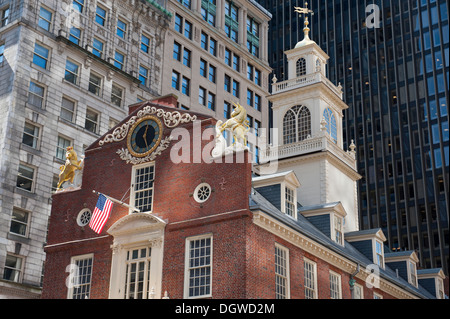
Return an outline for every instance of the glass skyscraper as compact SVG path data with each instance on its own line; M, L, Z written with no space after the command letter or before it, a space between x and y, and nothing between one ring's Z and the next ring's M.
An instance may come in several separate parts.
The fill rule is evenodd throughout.
M420 260L420 266L427 268L442 267L448 277L449 234L449 34L448 1L444 0L310 0L308 6L314 13L310 18L311 36L330 57L327 71L330 79L336 84L341 83L345 95L344 100L350 107L344 114L344 150L354 141L357 147L358 171L363 177L359 182L360 229L382 228L387 238L390 250L417 250ZM294 7L305 7L304 0L258 0L273 16L269 29L269 61L279 82L286 79L287 61L283 51L293 48L303 37L303 18L294 12Z

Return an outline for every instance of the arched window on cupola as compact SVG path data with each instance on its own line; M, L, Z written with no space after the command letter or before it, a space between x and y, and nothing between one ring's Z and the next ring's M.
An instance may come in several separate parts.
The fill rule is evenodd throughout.
M323 116L326 122L326 129L328 133L334 142L335 143L337 143L337 124L335 116L329 107L324 110L324 112Z
M290 144L298 142L304 140L311 135L311 114L309 110L306 106L297 105L288 110L285 115L283 121L283 144Z
M296 65L296 69L297 77L299 77L305 75L306 75L306 62L305 58L301 58L297 60Z

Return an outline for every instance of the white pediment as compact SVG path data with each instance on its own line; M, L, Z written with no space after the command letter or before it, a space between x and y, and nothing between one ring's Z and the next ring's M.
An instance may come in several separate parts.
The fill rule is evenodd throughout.
M122 218L115 223L109 228L107 232L111 235L115 237L130 234L134 234L147 232L157 230L163 230L167 223L158 217L152 214L146 213L134 213L126 216Z

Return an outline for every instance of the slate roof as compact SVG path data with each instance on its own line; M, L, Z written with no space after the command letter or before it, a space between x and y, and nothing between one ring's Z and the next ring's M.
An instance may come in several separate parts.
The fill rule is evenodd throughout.
M253 189L249 198L249 204L250 210L260 210L264 212L298 232L312 239L323 246L354 262L359 264L364 268L374 263L354 247L349 242L345 241L344 247L338 244L319 230L301 214L297 214L297 220L281 212L257 191ZM435 296L431 295L429 292L419 285L418 288L411 285L405 280L402 278L397 276L396 272L387 266L384 269L380 268L380 277L381 277L399 286L420 298L431 299L435 299Z

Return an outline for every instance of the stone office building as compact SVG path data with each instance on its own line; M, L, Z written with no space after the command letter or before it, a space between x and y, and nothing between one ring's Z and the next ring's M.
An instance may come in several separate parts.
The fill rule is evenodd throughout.
M60 167L64 163L66 146L71 145L79 155L83 155L84 149L127 115L128 106L140 100L152 99L161 94L162 81L161 76L164 38L171 16L165 9L165 1L145 0L102 1L98 0L31 1L0 0L0 278L0 298L39 298L45 257L44 248L51 205L51 195L57 184Z

